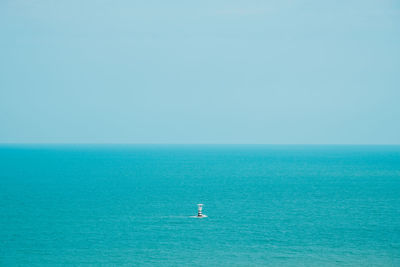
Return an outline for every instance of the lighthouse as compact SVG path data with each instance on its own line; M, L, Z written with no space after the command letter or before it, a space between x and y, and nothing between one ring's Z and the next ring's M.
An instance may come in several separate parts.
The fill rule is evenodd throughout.
M206 215L202 214L202 212L203 204L197 204L198 206L198 211L197 218L199 218L208 217Z

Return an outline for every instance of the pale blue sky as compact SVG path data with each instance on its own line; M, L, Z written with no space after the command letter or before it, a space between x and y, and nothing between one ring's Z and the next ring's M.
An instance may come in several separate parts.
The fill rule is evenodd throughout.
M69 0L1 0L0 8L0 143L255 143L278 144L400 144L400 0L331 0L221 1L199 0L195 1Z

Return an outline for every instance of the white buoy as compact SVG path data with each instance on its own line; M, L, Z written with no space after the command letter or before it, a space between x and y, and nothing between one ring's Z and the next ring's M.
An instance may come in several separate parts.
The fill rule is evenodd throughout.
M202 218L207 217L206 215L202 214L202 210L203 204L197 204L198 206L198 213L196 217L198 218Z

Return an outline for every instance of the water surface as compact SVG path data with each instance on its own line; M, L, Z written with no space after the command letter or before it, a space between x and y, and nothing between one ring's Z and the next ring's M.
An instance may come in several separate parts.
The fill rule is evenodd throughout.
M114 146L8 146L2 145L0 151L0 266L108 265L151 266L400 266L400 146L151 146L118 145ZM203 212L210 217L202 219L191 218L197 211L196 203L205 203Z

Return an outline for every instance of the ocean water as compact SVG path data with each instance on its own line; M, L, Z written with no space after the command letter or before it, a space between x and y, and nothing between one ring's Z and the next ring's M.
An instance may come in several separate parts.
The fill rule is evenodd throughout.
M134 146L130 145L100 146L32 146L2 145L0 149L0 266L98 266L338 266L400 266L400 146L222 146ZM189 217L197 213L197 203L203 203L207 218L199 219Z

